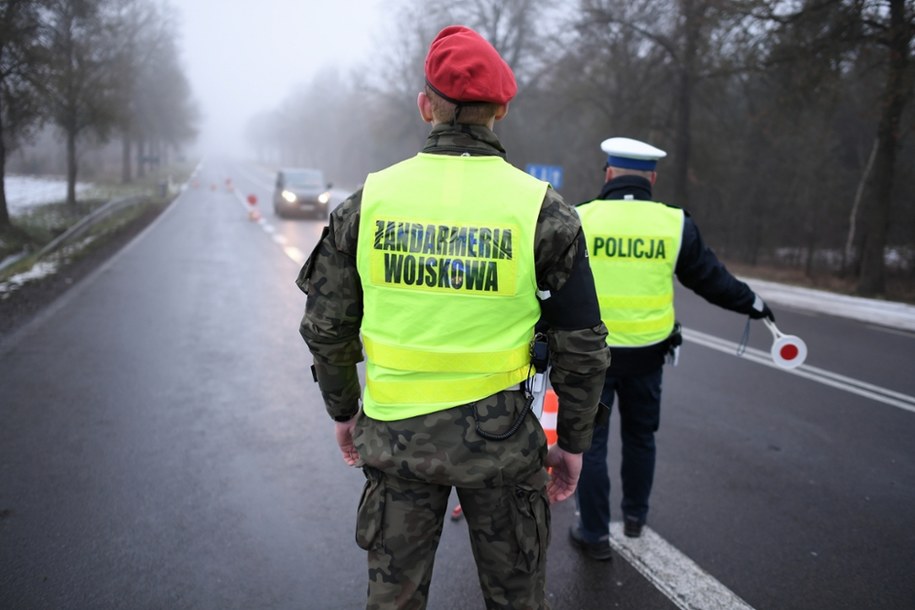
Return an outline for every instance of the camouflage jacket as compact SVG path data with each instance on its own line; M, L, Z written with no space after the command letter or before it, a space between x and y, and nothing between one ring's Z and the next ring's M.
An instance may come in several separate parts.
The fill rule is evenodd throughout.
M559 398L558 443L564 449L578 453L588 448L605 370L609 364L609 352L605 343L607 331L601 320L578 214L553 189L547 189L538 220L535 237L535 264L538 288L551 294L541 305L551 353L552 371L550 379ZM328 413L333 417L352 415L358 411L361 390L355 364L363 360L360 327L362 316L362 291L355 261L362 191L358 190L334 210L320 240L299 274L297 284L308 296L299 331L313 355L315 371ZM423 149L423 153L457 155L506 155L493 131L481 126L439 124L433 128ZM428 431L428 424L442 416L414 418ZM396 422L404 427L408 420Z

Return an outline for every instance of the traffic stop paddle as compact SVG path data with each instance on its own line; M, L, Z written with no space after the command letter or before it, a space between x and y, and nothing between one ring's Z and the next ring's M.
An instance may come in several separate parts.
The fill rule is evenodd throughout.
M773 343L770 352L773 360L775 364L782 368L789 369L793 369L800 366L805 361L807 354L807 348L805 342L800 338L794 335L787 335L780 332L775 323L767 318L762 320L773 335Z

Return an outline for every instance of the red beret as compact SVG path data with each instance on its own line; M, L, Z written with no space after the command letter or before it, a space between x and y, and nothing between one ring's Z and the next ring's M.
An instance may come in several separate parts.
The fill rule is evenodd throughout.
M511 69L492 45L474 31L464 26L450 26L443 29L431 43L425 62L425 73L426 81L433 91L452 103L467 102L489 102L499 104L507 104L517 92L517 86Z

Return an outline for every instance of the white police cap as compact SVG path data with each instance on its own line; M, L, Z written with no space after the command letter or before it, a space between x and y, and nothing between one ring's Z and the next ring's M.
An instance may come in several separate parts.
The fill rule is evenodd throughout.
M601 148L608 156L607 165L621 168L648 171L654 171L657 161L668 154L664 151L641 141L623 137L615 137L602 141Z

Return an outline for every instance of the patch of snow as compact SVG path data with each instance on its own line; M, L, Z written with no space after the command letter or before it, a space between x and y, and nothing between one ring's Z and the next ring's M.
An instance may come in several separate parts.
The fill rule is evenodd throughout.
M57 262L50 261L48 262L40 262L36 264L30 269L19 274L15 275L0 283L0 298L5 298L24 284L28 282L43 278L56 272L58 266Z
M64 178L49 176L25 176L11 175L4 178L4 185L7 202L8 210L11 215L15 215L38 205L62 201L66 199L67 182ZM93 184L87 183L77 183L76 188L78 193L90 188Z
M915 306L903 303L843 295L825 291L791 286L749 278L739 278L744 281L767 302L796 308L801 310L834 315L894 328L915 331Z

